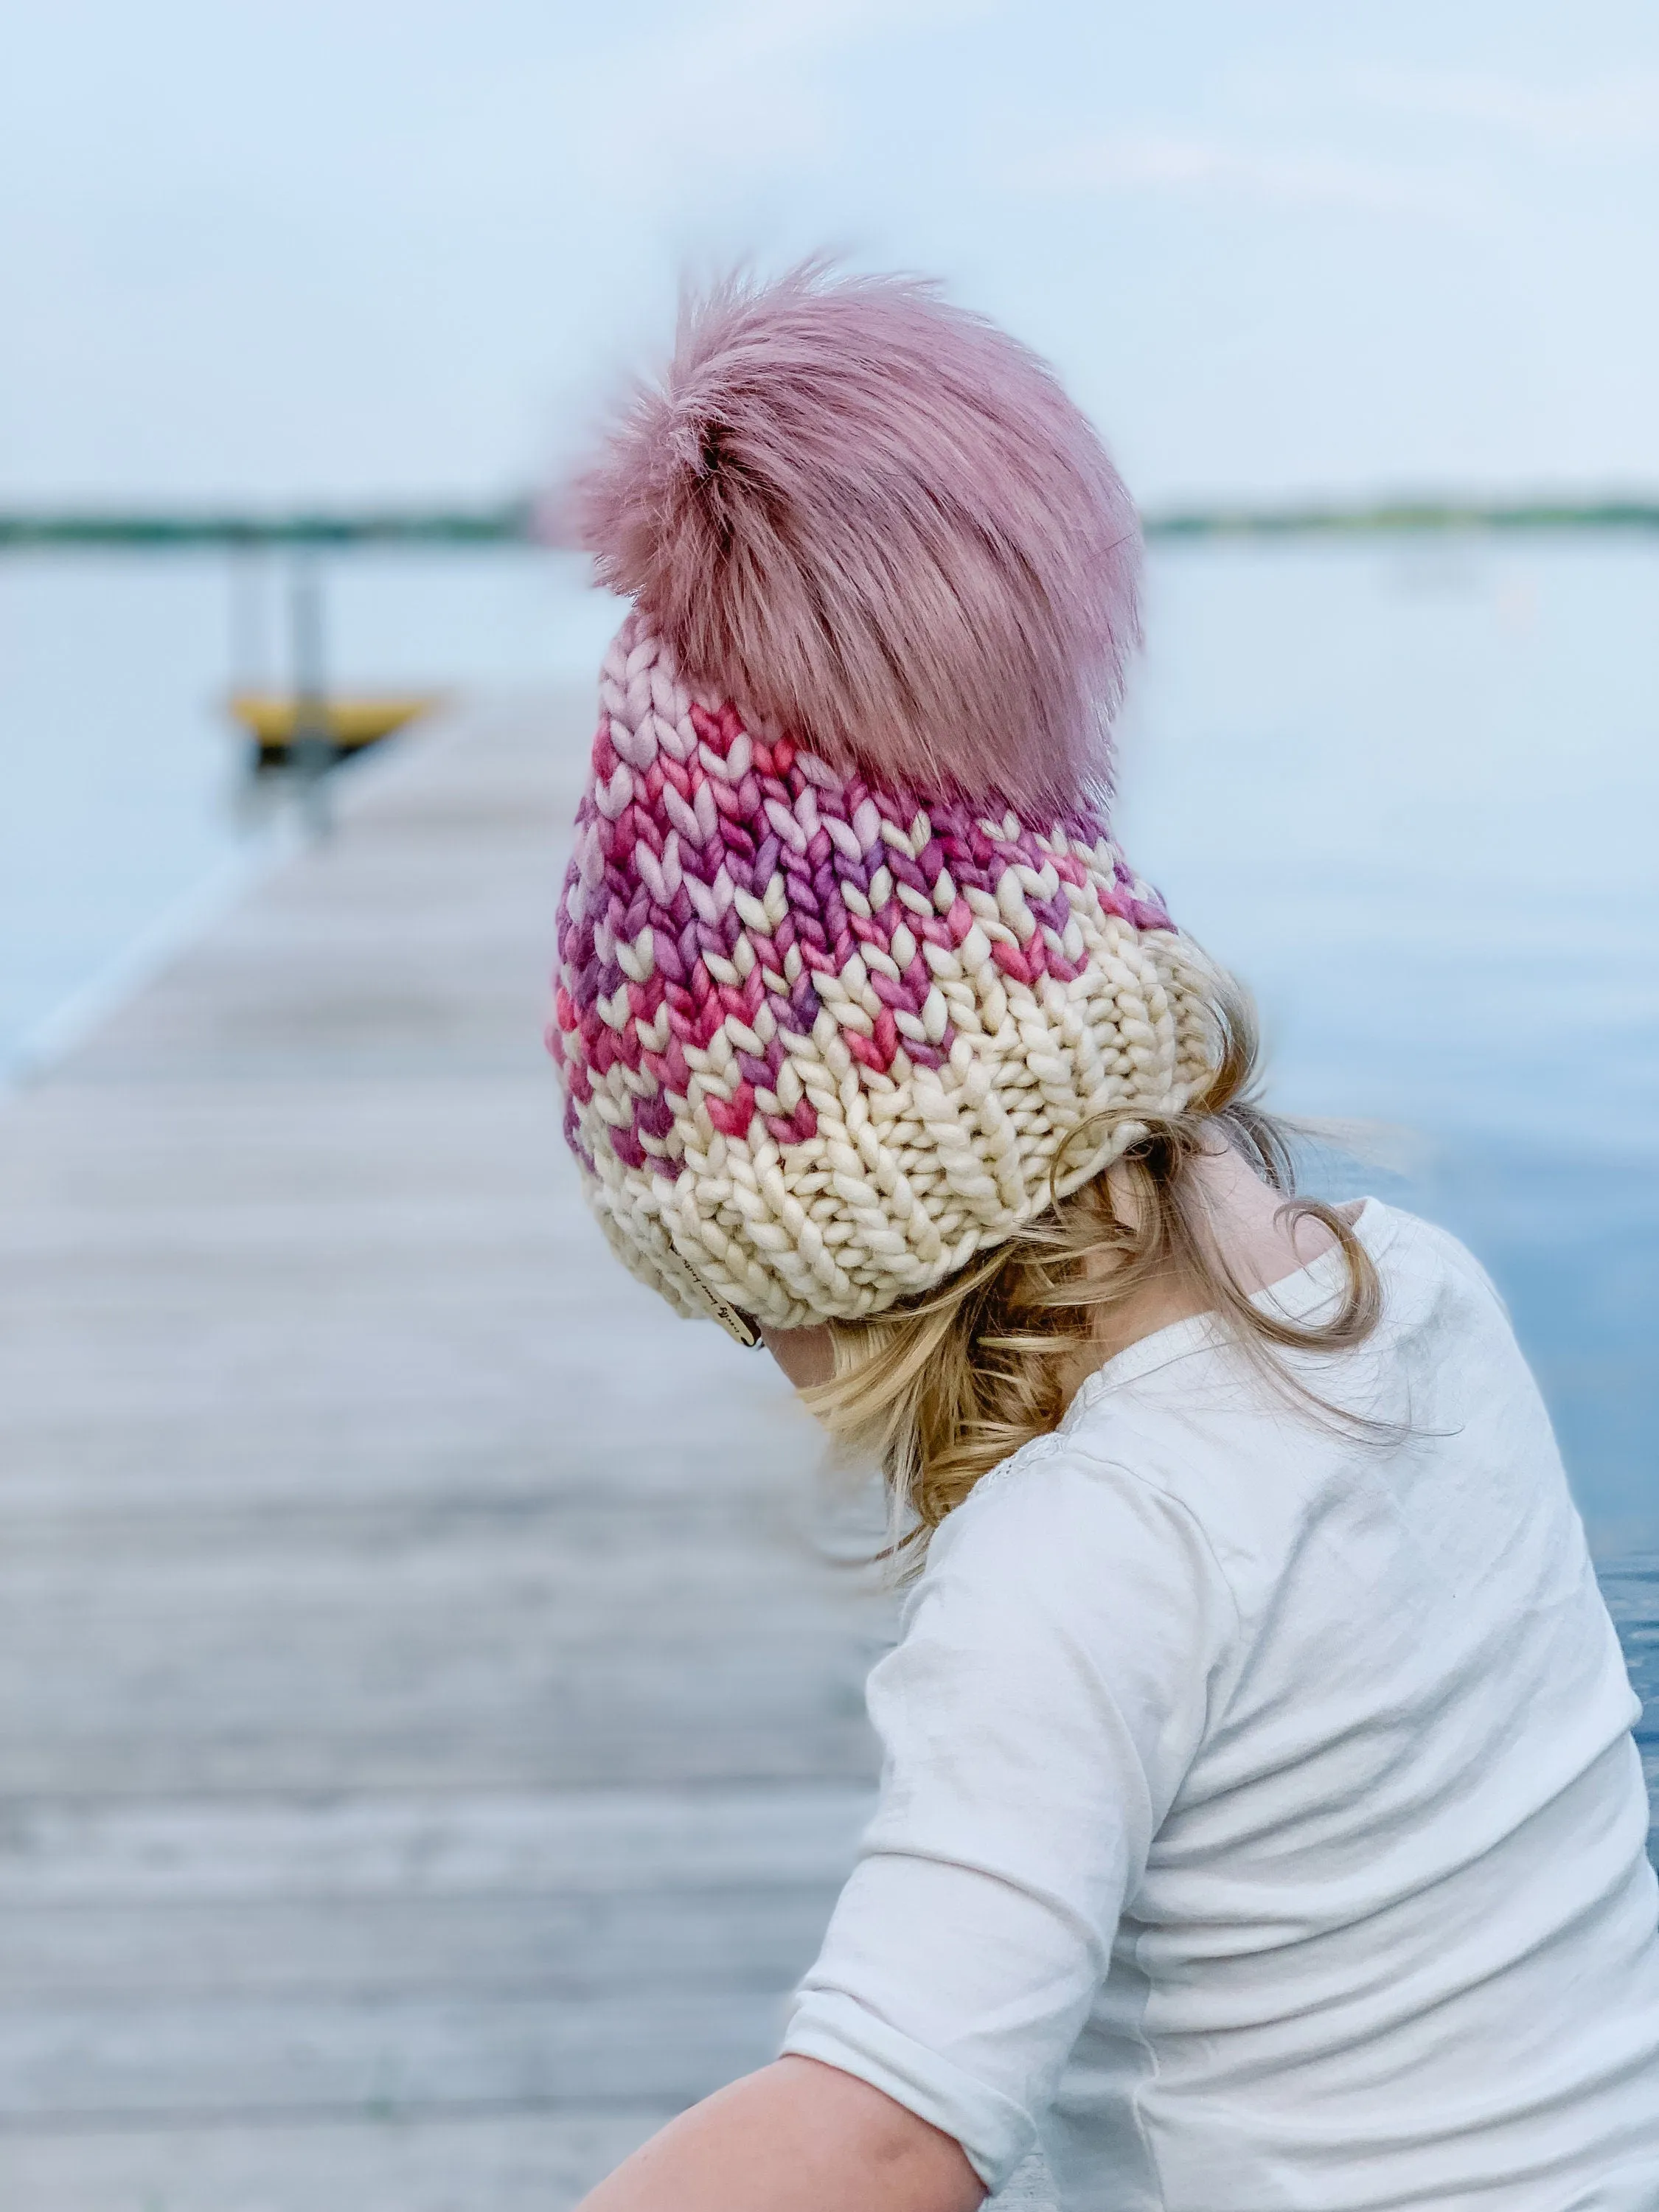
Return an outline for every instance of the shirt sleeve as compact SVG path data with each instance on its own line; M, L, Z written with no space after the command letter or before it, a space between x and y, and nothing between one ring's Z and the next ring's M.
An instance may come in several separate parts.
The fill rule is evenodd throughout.
M884 1753L880 1801L817 1960L799 1989L783 2047L865 2079L957 2140L990 2191L1000 2188L1028 2151L1104 1978L1121 1912L1139 1884L1152 1841L1203 1736L1216 1673L1237 1628L1231 1597L1202 1531L1185 1506L1121 1468L1081 1457L1066 1443L1002 1470L945 1522L908 1606L902 1640L871 1675L868 1705Z

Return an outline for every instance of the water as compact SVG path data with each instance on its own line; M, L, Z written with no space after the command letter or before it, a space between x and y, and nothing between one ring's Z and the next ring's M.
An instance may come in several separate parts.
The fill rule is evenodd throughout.
M1401 1128L1403 1176L1365 1179L1454 1227L1495 1273L1544 1384L1597 1553L1612 1559L1659 1547L1659 548L1588 539L1505 547L1190 550L1154 567L1150 679L1127 745L1123 833L1137 861L1166 891L1176 917L1256 989L1272 1051L1275 1103L1316 1115L1378 1117Z
M242 741L222 707L232 685L286 678L287 578L280 565L257 556L0 557L0 1079L58 1030L66 1004L89 1013L200 918L217 894L229 895L256 848L264 810L249 803ZM343 687L456 689L567 682L594 667L612 621L603 602L580 590L574 561L509 552L462 556L397 553L337 561L326 568L327 655L332 678Z
M1150 658L1125 739L1121 829L1138 865L1162 885L1178 919L1255 987L1273 1050L1274 1102L1291 1109L1395 1124L1396 1169L1364 1180L1453 1225L1493 1270L1545 1385L1598 1556L1609 1563L1659 1552L1659 545L1589 538L1316 548L1197 547L1159 553L1152 565ZM70 996L99 975L243 852L237 746L215 706L231 677L269 674L280 664L277 595L232 586L220 559L0 562L0 1066ZM515 554L342 559L330 568L331 659L341 684L522 684L591 673L612 616L563 561Z

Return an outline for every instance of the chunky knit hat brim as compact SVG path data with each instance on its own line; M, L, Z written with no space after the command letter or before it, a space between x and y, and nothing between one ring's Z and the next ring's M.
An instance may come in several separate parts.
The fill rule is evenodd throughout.
M688 1315L705 1311L699 1284L776 1329L871 1316L937 1285L1119 1155L1154 1118L1180 1113L1207 1078L1212 1052L1203 970L1154 893L1128 869L1101 814L1077 806L1038 823L959 797L925 798L839 772L786 737L757 738L730 703L689 689L647 619L626 621L603 665L600 723L560 913L556 1018L548 1039L567 1093L566 1132L610 1242L635 1273Z

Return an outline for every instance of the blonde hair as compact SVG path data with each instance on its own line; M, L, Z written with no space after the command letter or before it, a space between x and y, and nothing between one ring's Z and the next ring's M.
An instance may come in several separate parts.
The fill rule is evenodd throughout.
M1184 1289L1215 1316L1266 1381L1310 1414L1366 1435L1382 1425L1327 1401L1290 1370L1281 1356L1286 1350L1331 1353L1360 1344L1375 1328L1382 1306L1375 1265L1346 1218L1329 1205L1296 1195L1290 1127L1256 1103L1259 1039L1249 1000L1231 979L1212 970L1211 1012L1219 1047L1212 1078L1185 1111L1154 1120L1136 1116L1143 1131L1117 1161L943 1285L862 1322L833 1322L834 1377L802 1395L842 1455L879 1465L889 1490L896 1533L889 1552L918 1568L932 1533L995 1466L1059 1424L1077 1382L1098 1362L1099 1322L1152 1285ZM1217 1245L1194 1165L1221 1138L1287 1201L1280 1217L1320 1222L1338 1243L1346 1267L1346 1293L1335 1316L1315 1326L1290 1321L1255 1304ZM1091 1121L1073 1133L1069 1146L1098 1141L1100 1127ZM1064 1176L1067 1146L1054 1163L1056 1181Z

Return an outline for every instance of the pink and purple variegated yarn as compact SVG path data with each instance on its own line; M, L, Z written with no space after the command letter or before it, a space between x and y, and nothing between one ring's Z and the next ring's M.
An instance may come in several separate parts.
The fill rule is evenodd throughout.
M608 1235L632 1267L683 1310L694 1311L679 1267L770 1326L870 1314L935 1283L1050 1202L1060 1146L1079 1124L1103 1116L1059 1188L1073 1188L1133 1138L1138 1116L1179 1110L1207 1070L1209 1043L1193 960L1154 892L1129 872L1101 814L1079 804L1039 822L988 800L915 794L833 769L783 734L748 729L732 705L694 696L645 617L626 622L604 665L601 719L560 913L555 1018L548 1040L567 1094L567 1133Z

